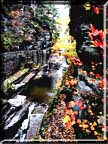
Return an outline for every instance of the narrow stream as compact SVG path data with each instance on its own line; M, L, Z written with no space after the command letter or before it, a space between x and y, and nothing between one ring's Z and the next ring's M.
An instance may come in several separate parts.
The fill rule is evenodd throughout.
M52 85L51 78L45 77L41 77L41 78L33 80L31 84L21 93L21 95L25 95L27 96L27 100L32 101L30 102L35 102L49 104L49 102L52 96L53 96L53 92L54 92L52 88Z
M3 115L5 123L4 130L6 134L6 138L9 139L9 138L14 139L20 139L20 141L24 141L24 139L33 139L34 136L38 136L39 134L39 130L41 126L42 120L44 115L47 111L49 106L50 100L53 98L55 89L56 87L57 81L61 80L63 76L64 70L66 70L68 66L67 67L66 63L64 58L63 60L59 67L55 66L59 64L56 63L52 64L50 66L52 65L52 69L48 64L48 67L44 69L44 68L39 71L33 79L33 80L28 82L30 83L24 87L23 91L14 97L15 98L9 99L9 100L2 112L4 114L4 111L6 111L6 114L4 115ZM11 133L8 132L12 131ZM19 125L18 126L18 127L15 126ZM13 128L14 129L14 133L13 130Z

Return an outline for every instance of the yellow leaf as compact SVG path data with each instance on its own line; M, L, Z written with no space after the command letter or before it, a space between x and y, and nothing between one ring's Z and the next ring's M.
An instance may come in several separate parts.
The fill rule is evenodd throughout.
M64 123L67 123L70 119L70 118L67 114L63 120Z

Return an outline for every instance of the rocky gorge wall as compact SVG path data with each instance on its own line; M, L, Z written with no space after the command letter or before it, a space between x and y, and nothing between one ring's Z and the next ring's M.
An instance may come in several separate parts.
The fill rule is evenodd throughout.
M41 16L47 16L47 9L41 10L41 3L40 5L36 4L29 4L31 5L25 4L27 5L21 4L14 4L8 5L10 4L6 3L7 4L2 6L1 20L2 25L1 26L1 38L2 46L1 50L2 54L1 53L2 67L2 77L3 81L4 79L18 70L22 64L20 63L26 63L27 61L27 57L30 57L31 59L36 65L41 64L45 64L48 59L50 52L50 51L52 44L51 39L52 41L52 35L50 27L48 21L47 24L43 18L43 23L41 20Z
M72 5L70 9L70 21L69 25L70 31L70 35L75 37L77 43L76 48L77 53L80 59L87 68L88 70L92 70L92 65L93 63L97 65L95 67L96 69L95 71L102 75L103 71L103 62L104 44L103 46L104 40L103 23L103 6L101 5L95 6L97 5L89 5L89 10L86 10L86 3L85 5L75 6Z

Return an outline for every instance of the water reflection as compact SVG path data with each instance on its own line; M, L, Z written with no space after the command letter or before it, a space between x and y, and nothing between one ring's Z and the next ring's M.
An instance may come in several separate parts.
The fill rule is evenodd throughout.
M44 78L46 77L42 78L42 76L40 79L36 79L33 81L32 82L27 89L26 89L21 93L24 95L26 95L28 100L33 102L44 103L49 104L49 102L51 98L53 95L53 90L51 88L51 78Z

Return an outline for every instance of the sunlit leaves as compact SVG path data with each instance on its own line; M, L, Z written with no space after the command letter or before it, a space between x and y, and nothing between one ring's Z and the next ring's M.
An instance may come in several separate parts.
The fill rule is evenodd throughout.
M55 44L53 45L52 50L56 50L56 51L60 50L65 49L65 52L61 55L67 56L65 55L70 55L74 57L77 57L76 48L75 50L76 46L76 41L74 40L73 39L70 35L66 35L65 37L59 38Z

